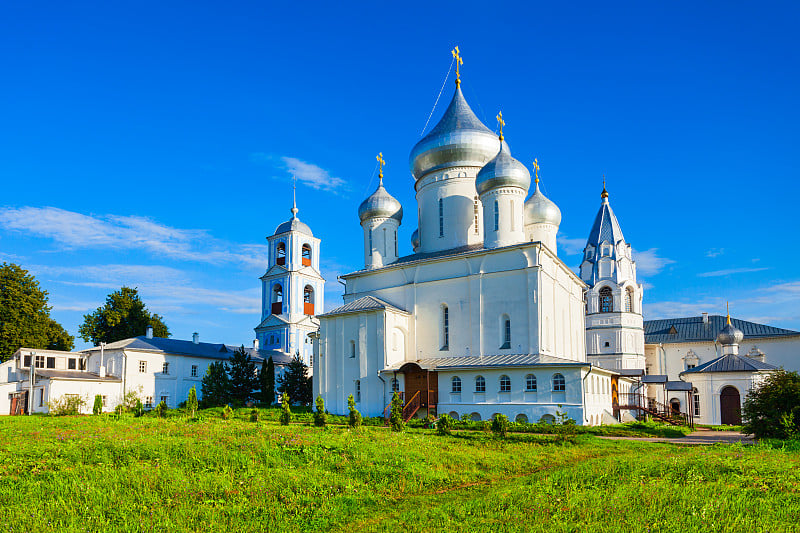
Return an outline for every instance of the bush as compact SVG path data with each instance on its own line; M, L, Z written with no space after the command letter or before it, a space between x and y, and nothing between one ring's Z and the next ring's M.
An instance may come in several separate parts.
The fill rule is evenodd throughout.
M316 410L314 413L314 425L318 427L325 427L326 423L327 416L325 410L324 399L320 396L318 396L315 402L316 404Z
M438 420L436 424L437 431L439 435L450 435L453 425L455 421L451 416L447 414L443 414Z
M123 404L127 410L132 411L136 408L137 404L141 402L142 387L141 386L136 390L132 390L127 392L124 396L123 400Z
M260 418L260 414L258 410L259 409L253 409L251 410L250 415L250 421L253 422L258 422Z
M143 405L140 399L136 398L134 405L132 409L133 413L135 417L139 417L143 416L145 410Z
M756 439L768 438L791 439L800 437L800 373L779 370L769 375L757 388L750 391L745 400L742 412L745 422L742 430L748 434L753 434Z
M403 431L405 427L405 422L403 419L403 406L398 392L394 392L391 403L390 420L390 424L392 431Z
M155 413L157 417L162 418L166 417L166 412L167 414L168 407L165 401L162 400L159 404L157 404L154 410Z
M221 417L225 420L230 420L233 416L233 410L230 405L226 404L223 408L222 412L221 413Z
M508 431L509 421L506 415L500 414L496 414L493 419L491 425L491 430L497 435L504 438L507 436Z
M350 428L359 428L362 424L362 416L355 406L355 402L354 398L351 393L348 398L348 402L349 414L348 424Z
M290 399L288 394L284 392L281 398L281 413L279 419L281 425L289 425L291 421L292 415L290 405Z
M64 395L48 403L49 414L54 416L75 415L80 414L80 410L87 405L87 400L78 395L73 395Z
M103 405L102 396L100 395L95 395L94 400L93 409L93 413L94 415L98 415L102 413L103 409Z
M186 403L186 409L190 417L194 419L198 406L198 401L195 386L191 386L193 387L189 390L188 397Z

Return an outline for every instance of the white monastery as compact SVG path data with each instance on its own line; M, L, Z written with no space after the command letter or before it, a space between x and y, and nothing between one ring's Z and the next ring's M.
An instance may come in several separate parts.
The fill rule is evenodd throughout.
M740 424L742 403L748 391L778 367L800 371L800 333L717 315L645 321L642 314L643 289L637 278L631 246L625 239L605 187L577 274L558 257L556 239L562 213L539 189L538 162L534 161L533 192L530 171L513 156L503 136L502 114L498 115L500 134L496 135L476 117L461 92L456 48L456 89L440 121L410 152L410 167L416 193L418 227L412 234L413 254L401 256L397 234L403 219L403 206L383 187L383 155L379 155L379 186L357 209L363 233L364 268L340 277L345 281L344 305L324 313L324 280L320 273L320 239L299 219L295 200L290 217L268 237L267 271L261 278L262 294L261 315L252 348L246 349L257 363L272 356L278 375L295 354L313 369L314 395L321 395L331 413L346 414L348 397L353 394L358 409L367 416L385 416L394 391L403 397L405 417L447 413L454 417L487 420L499 413L518 421L554 421L561 413L585 425L611 423L647 414L665 419L677 413L702 424ZM73 353L22 348L0 366L0 413L47 412L47 402L64 395L83 395L90 411L92 397L101 395L106 410L112 410L128 392L136 390L148 408L161 401L174 408L199 384L210 362L230 359L236 346L184 340L154 338L150 329L141 336Z

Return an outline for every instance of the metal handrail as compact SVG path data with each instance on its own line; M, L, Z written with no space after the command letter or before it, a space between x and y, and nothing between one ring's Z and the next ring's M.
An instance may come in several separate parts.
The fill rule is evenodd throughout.
M416 412L420 406L420 391L417 391L408 402L406 402L403 408L403 419L406 423Z

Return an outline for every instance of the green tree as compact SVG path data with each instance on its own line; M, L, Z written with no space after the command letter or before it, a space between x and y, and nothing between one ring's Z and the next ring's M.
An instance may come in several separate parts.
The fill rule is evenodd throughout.
M491 428L494 433L503 438L507 436L509 424L509 421L507 416L503 414L497 414L493 417Z
M266 405L269 406L275 403L275 371L274 362L271 355L267 360L262 362L262 367L259 376L259 381L261 402Z
M229 401L230 389L230 381L225 363L221 361L215 361L210 364L201 382L202 404L206 407L215 407L224 405Z
M359 428L362 424L362 416L355 406L354 396L351 393L348 398L348 402L349 414L348 424L350 428Z
M102 413L103 407L102 396L100 395L95 395L94 400L93 409L93 413L94 415L98 415Z
M451 416L445 413L441 415L436 424L437 431L439 435L450 435L455 421Z
M192 386L189 392L186 404L186 408L191 418L194 418L198 407L198 401L195 386Z
M290 363L286 367L283 373L278 379L279 386L278 390L281 394L288 393L289 397L298 405L307 405L311 403L312 399L312 384L311 379L308 375L308 368L297 353Z
M258 385L258 376L256 366L251 357L243 347L235 351L229 362L228 372L230 379L230 398L234 403L243 404L253 398L253 391Z
M86 341L97 345L101 342L111 343L120 340L139 336L145 334L147 326L152 326L154 337L170 337L170 332L160 315L151 313L146 308L138 293L138 289L125 286L107 296L105 305L96 309L93 313L85 315L83 324L79 327L79 334Z
M48 304L48 293L40 288L38 281L19 265L4 262L0 266L0 362L12 355L20 347L61 350L72 350L74 346L74 339L63 327L50 317L51 308Z
M290 398L287 393L283 392L281 400L281 413L279 417L280 423L282 425L289 425L291 420L292 416L290 405Z
M316 410L314 413L314 425L320 427L324 427L326 424L327 417L325 409L324 400L319 394L316 400Z
M765 380L756 388L750 391L744 402L742 413L745 422L743 427L744 433L753 434L757 439L766 438L788 439L800 437L800 374L796 372L788 372L781 369L767 376Z
M396 390L392 397L390 412L390 424L392 431L402 431L405 427L405 422L403 418L403 404L399 394Z

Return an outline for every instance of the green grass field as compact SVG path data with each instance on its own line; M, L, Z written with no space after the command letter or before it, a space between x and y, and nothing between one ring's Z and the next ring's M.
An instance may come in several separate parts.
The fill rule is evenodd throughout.
M101 416L61 417L1 417L0 422L0 531L348 531L632 531L797 531L800 523L800 451L778 447L729 445L702 447L602 440L584 433L575 444L556 444L552 435L513 433L505 441L480 431L462 431L446 437L418 427L398 434L376 426L353 431L341 426L320 429L301 422L284 428L271 420L272 410L259 423L249 422L243 409L237 419L226 421L210 410L198 422L175 416L166 419Z

